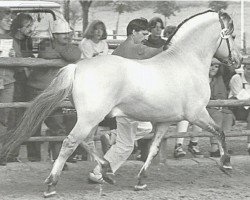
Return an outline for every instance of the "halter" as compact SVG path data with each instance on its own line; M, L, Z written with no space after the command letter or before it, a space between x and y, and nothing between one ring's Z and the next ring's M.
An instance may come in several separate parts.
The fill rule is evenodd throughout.
M226 29L224 24L220 16L220 13L219 15L219 19L221 26L222 29L220 35L221 39L220 43L218 47L219 48L221 44L223 39L226 39L227 47L228 47L229 55L228 54L229 60L232 62L233 61L232 56L230 45L229 40L229 38L231 34L226 34L227 29Z

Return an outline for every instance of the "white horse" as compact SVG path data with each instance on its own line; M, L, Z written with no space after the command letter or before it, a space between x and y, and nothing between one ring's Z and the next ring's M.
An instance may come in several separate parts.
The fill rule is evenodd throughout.
M92 129L107 116L122 116L144 121L151 121L154 127L155 135L147 160L140 171L138 187L143 186L142 181L143 174L150 164L153 157L157 154L161 140L167 131L170 122L178 122L182 120L186 120L212 133L218 138L221 155L221 164L224 169L231 169L230 158L227 152L224 134L208 114L206 107L210 98L209 75L209 68L213 55L221 61L229 64L233 67L239 67L242 59L241 55L237 49L232 38L233 26L232 20L227 13L217 13L213 11L207 11L190 17L180 24L172 37L167 41L166 50L151 59L143 60L132 60L112 55L96 57L92 59L82 60L75 64L71 64L61 69L57 76L47 89L33 101L32 105L28 108L20 125L6 144L2 148L2 154L7 153L28 138L47 115L70 94L77 113L77 123L63 143L60 153L46 182L49 188L55 186L67 159L81 142L83 144ZM98 163L104 167L109 163L93 153Z

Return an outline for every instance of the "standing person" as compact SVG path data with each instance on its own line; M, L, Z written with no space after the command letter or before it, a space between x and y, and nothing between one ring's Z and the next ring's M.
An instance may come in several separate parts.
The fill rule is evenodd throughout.
M115 173L119 168L127 159L133 151L134 147L135 140L143 137L146 133L151 131L151 127L149 129L138 132L138 124L141 123L128 118L122 117L117 117L117 135L115 144L113 144L103 157L109 162L112 172ZM127 27L127 39L122 43L114 50L113 55L121 56L125 58L134 59L143 59L150 58L154 56L163 51L163 48L152 48L142 44L142 41L145 40L148 33L148 20L141 18L130 21ZM89 179L94 182L99 183L104 182L101 171L101 168L98 164L94 169L89 175ZM114 181L109 177L105 177L107 182L114 183Z
M39 44L38 57L46 59L62 59L70 63L74 63L80 59L81 53L79 49L71 43L72 41L71 30L67 22L62 20L58 20L54 22L54 26L52 30L53 38L49 39L45 39ZM31 100L38 95L45 89L46 89L51 82L55 77L59 69L57 68L41 68L39 69L34 69L29 76L27 84L28 88L28 96L29 100ZM49 129L48 128L47 134L55 136L62 135L66 135L66 130L64 125L64 121L63 114L61 109L56 109L46 120L45 118L45 123ZM41 158L40 143L34 143L28 145L28 157L30 161L39 161ZM61 146L61 142L50 142L49 144L52 154L52 159L55 160L59 153ZM41 135L41 126L38 131L34 135Z
M34 56L32 52L33 47L31 35L33 32L32 25L33 27L33 19L30 15L22 13L20 13L12 22L10 29L10 35L12 36L13 40L13 49L15 53L15 57L34 57ZM24 68L17 68L19 69L15 69L15 73L14 76L16 80L16 81L14 85L14 102L23 102L27 101L26 96L27 98L26 85L27 83L28 69ZM21 118L25 110L25 108L12 108L12 109L10 113L9 122L11 129L13 129L17 126L18 122ZM14 151L13 154L13 160L17 159L19 150L18 148L15 153Z
M250 97L250 65L246 64L243 68L244 72L241 74L236 74L231 78L229 86L230 86L230 89L229 98L233 98L241 100L249 99ZM233 112L236 118L236 120L243 120L247 122L247 129L250 130L250 111L249 106L246 106L242 107L237 107L233 109ZM247 139L247 150L250 155L250 136L248 136Z
M100 55L107 55L108 53L108 45L106 41L104 40L107 38L107 34L105 25L102 21L98 20L94 20L87 28L85 32L84 39L79 43L79 47L82 53L82 58L91 58Z
M144 44L147 46L155 48L159 48L163 46L163 44L164 46L166 41L161 37L163 29L164 29L164 25L162 19L158 17L153 17L149 22L149 27L148 29L150 33L147 40L145 40Z
M11 12L9 8L0 7L0 57L13 57L14 55L12 49L13 44L13 40L9 33L10 28L12 19L11 18ZM5 68L0 68L0 102L3 103L8 103L13 102L14 86L15 79L14 76L14 71L13 69ZM9 128L8 119L10 111L10 109L8 108L1 108L0 111L0 134L1 136L5 134ZM6 165L6 161L0 161L0 165Z

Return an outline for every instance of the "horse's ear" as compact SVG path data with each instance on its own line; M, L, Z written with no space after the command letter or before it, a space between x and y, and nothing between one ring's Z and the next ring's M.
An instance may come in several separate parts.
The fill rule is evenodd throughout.
M234 30L234 26L233 21L228 13L227 13L223 11L219 11L218 13L220 18L223 22L226 29L228 29L226 32L227 35L231 35L232 34Z

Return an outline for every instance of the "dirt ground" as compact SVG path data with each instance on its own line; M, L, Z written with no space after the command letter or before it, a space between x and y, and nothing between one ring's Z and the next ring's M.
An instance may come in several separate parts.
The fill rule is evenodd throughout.
M213 159L209 158L209 138L201 138L199 142L200 147L206 158L192 158L191 154L187 153L186 157L178 160L173 158L174 140L168 140L168 158L165 164L151 165L148 172L148 177L146 181L148 185L148 190L138 192L134 191L134 185L137 183L135 178L143 162L135 161L127 161L117 172L115 178L117 184L113 185L105 184L101 186L97 184L89 184L87 180L88 173L95 167L95 162L80 161L75 164L69 163L69 171L62 172L57 188L58 195L51 198L53 200L93 200L97 199L110 200L157 200L159 199L166 200L224 200L232 199L233 200L250 200L250 192L249 188L250 182L250 157L246 151L246 137L240 137L236 138L227 138L228 146L232 153L232 160L233 170L230 177L218 169L218 159ZM10 163L6 166L0 166L0 200L36 200L43 199L43 192L47 189L43 182L50 172L52 165L50 162L40 162L32 163L22 158L23 163ZM189 140L186 138L184 147L186 151ZM22 152L23 146L21 152L22 156L25 152Z
M233 156L232 163L234 167L230 177L221 172L218 167L216 161L206 158L194 160L188 159L177 160L169 159L165 165L152 165L149 170L148 179L147 177L148 190L139 192L133 191L133 187L136 183L135 177L141 167L142 163L138 161L128 161L118 172L115 177L116 181L116 185L110 185L106 184L102 185L88 184L87 179L88 172L92 169L95 163L91 162L82 161L75 164L69 164L70 170L62 173L57 189L58 195L51 198L53 200L57 199L64 200L93 200L97 199L110 200L152 200L156 199L173 200L222 200L220 199L245 200L250 199L250 192L249 188L250 182L250 157L246 156L240 157ZM31 199L36 200L43 199L42 194L46 188L43 182L51 168L51 164L47 162L33 163L28 162L24 163L11 163L6 167L0 167L0 200L10 200L14 199L27 200Z

